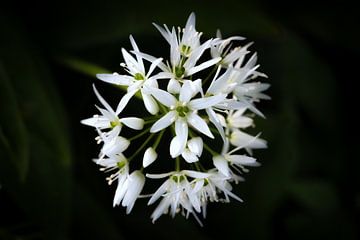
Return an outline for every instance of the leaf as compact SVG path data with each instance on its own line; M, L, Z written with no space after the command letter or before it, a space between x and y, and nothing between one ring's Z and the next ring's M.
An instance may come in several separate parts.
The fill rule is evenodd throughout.
M29 163L29 145L27 137L27 134L23 120L16 98L14 90L3 66L2 62L0 62L0 115L2 116L0 119L0 151L3 152L1 155L3 159L7 159L17 168L18 176L21 181L25 181ZM1 163L0 167L2 167Z
M68 233L71 202L71 156L67 132L65 112L64 112L56 90L53 85L52 77L45 62L34 45L28 40L21 27L14 19L1 14L0 21L0 31L8 37L0 39L0 57L2 62L1 83L1 98L3 108L0 110L2 114L10 114L11 118L7 120L1 120L1 157L0 178L4 190L9 193L15 203L24 211L31 221L37 224L48 238L57 239L65 239ZM27 178L21 183L14 174L9 163L10 158L4 157L4 148L6 154L15 146L13 142L20 144L21 148L17 146L15 155L24 155L29 157ZM14 139L19 132L19 142Z

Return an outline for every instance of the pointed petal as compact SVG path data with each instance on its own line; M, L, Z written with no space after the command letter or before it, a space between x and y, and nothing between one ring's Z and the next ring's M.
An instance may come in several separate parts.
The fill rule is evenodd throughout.
M186 72L186 76L188 76L192 75L217 63L221 60L220 56L219 58L212 59L202 63L199 65L191 68Z
M198 109L196 110L205 109L211 107L219 103L225 99L227 95L223 94L219 94L214 96L209 97L199 98L192 100L189 103L189 107L191 107L193 109Z
M192 113L188 115L187 119L188 123L189 123L196 129L207 136L211 138L215 138L214 137L209 128L204 120L195 113Z
M179 94L181 88L180 84L177 80L173 79L170 79L169 83L168 81L167 90L168 92L174 94Z
M175 106L177 101L175 97L166 91L151 87L145 86L145 89L147 93L149 93L155 97L159 102L168 107Z
M116 111L116 115L120 114L126 106L131 98L133 97L138 90L139 89L136 89L132 91L125 94L120 101L117 107Z
M227 158L226 159L232 163L239 165L250 166L258 166L260 165L256 160L255 158L244 155L229 155L225 157Z
M117 115L111 107L103 98L99 93L96 88L94 84L93 85L93 89L97 97L101 103L106 109L106 110L115 115Z
M173 181L169 179L165 181L158 189L153 195L150 199L148 203L148 205L151 205L152 204L160 198L166 191L168 187L170 181Z
M142 58L138 55L136 55L137 60L138 64L139 69L140 67L141 73L143 73L145 72L143 61ZM140 51L132 35L130 35L129 38L134 51L135 51L139 52Z
M267 144L265 140L252 136L243 132L239 130L235 130L231 135L230 140L231 144L232 144L235 146L245 146L246 148L255 149L267 148Z
M220 155L213 157L213 163L216 168L225 176L228 177L230 175L229 172L229 168L227 160L222 156Z
M151 133L154 133L159 131L167 127L173 123L176 119L176 115L177 115L175 111L170 111L161 118L156 122L153 124L150 130Z
M157 114L159 110L159 108L157 102L155 101L151 95L145 93L143 92L145 91L141 90L142 95L144 104L147 111L153 115Z
M225 134L224 130L222 126L221 119L214 111L212 108L207 108L206 111L208 115L211 122L213 123L220 134L224 142L225 142ZM223 116L221 115L220 115L221 117Z
M144 124L144 120L140 118L132 117L126 117L128 118L124 118L120 119L121 123L122 123L128 127L136 130L141 130L143 128Z
M191 98L193 95L193 89L191 88L190 81L185 81L182 87L181 88L180 92L179 99L181 102L185 102L185 103L189 102Z
M132 82L133 77L132 76L124 75L120 75L116 73L112 73L114 74L96 74L96 77L101 80L105 82L117 85L122 85L127 86L131 84Z

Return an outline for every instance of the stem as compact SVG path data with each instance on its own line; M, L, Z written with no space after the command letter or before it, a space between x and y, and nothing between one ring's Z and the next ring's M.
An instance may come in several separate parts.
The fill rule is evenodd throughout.
M140 133L128 139L130 141L132 141L142 136L148 132L149 132L150 128L150 127L146 129Z
M153 146L153 147L155 151L160 142L165 131L165 129L163 129L159 134L157 137L157 138Z
M206 83L210 78L216 71L218 67L216 64L209 74L204 80L202 84L205 85Z
M220 154L211 149L206 143L203 143L204 148L210 153L214 156L220 155Z
M175 166L176 171L180 171L180 158L178 157L176 157Z
M130 162L135 156L139 154L142 150L148 143L154 135L155 134L150 134L150 135L145 141L137 150L128 160Z

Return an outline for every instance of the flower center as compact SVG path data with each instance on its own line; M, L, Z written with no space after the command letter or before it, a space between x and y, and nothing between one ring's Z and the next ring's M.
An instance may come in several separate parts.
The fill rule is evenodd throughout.
M177 183L182 181L186 179L185 178L183 175L177 176L178 175L174 175L171 177L173 181L177 182Z
M111 121L110 124L111 128L113 128L119 125L120 125L120 121L118 120L113 120L115 121Z
M176 78L182 78L185 72L185 68L182 66L176 66L175 69L175 74Z
M134 75L134 79L137 80L144 80L145 78L141 73L137 73Z
M191 47L183 44L180 49L181 51L181 53L182 55L187 57L190 53Z
M117 166L120 170L121 169L126 165L125 161L119 161L121 162L117 162Z
M190 110L186 105L184 106L178 106L176 107L176 111L177 111L180 117L185 117L189 111Z

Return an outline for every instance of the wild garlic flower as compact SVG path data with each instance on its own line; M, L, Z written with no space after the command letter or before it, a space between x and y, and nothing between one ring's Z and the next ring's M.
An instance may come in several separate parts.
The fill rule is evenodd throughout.
M247 168L261 166L253 155L253 149L266 148L268 143L257 135L253 136L246 132L246 128L255 127L254 116L265 117L257 108L258 101L270 98L263 93L270 85L254 79L267 76L259 71L256 52L251 54L250 47L253 43L232 47L246 39L239 36L223 38L219 31L214 38L202 41L202 33L197 31L195 25L195 14L191 13L184 28L154 25L169 45L169 56L158 58L140 51L133 37L130 35L131 50L122 49L124 63L119 64L124 70L120 73L106 74L98 73L96 77L107 83L120 86L126 89L115 110L107 103L94 86L94 92L102 106L97 108L100 113L80 122L94 128L98 135L95 139L102 145L96 163L101 166L100 170L112 173L107 179L109 184L117 182L113 205L126 207L126 213L130 212L138 198L150 197L148 205L159 202L151 216L153 223L165 213L173 217L179 213L187 217L191 215L201 224L201 215L204 219L207 214L207 205L211 202L228 202L232 199L243 202L233 191L233 185L245 180L243 175L248 172ZM166 179L153 194L142 194L146 180ZM147 111L139 110L135 116L127 116L127 107L138 100L142 101ZM160 163L174 161L174 168L165 173L153 174ZM130 129L123 131L124 126Z

